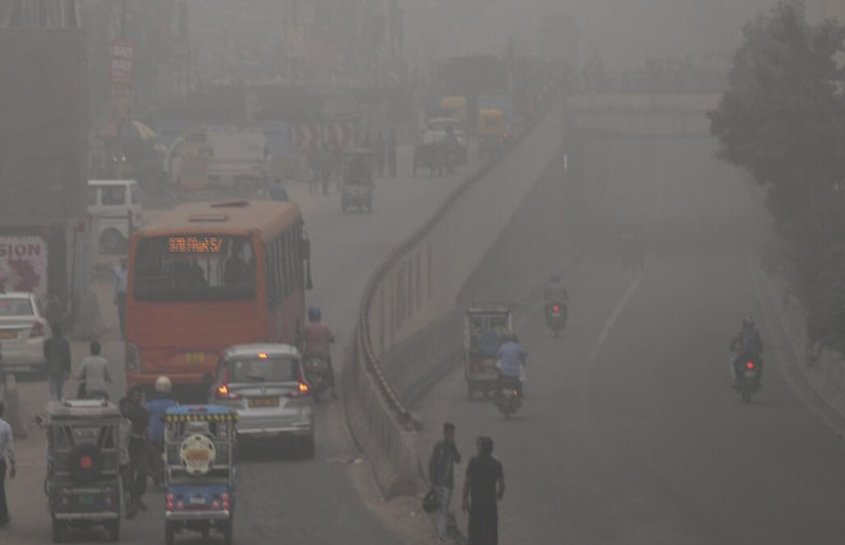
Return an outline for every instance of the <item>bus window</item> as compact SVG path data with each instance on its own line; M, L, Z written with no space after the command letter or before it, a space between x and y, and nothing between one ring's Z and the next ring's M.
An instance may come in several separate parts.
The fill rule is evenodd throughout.
M134 295L136 299L150 301L167 301L241 299L253 298L256 294L255 257L251 241L245 236L186 235L144 238L139 241L135 258Z

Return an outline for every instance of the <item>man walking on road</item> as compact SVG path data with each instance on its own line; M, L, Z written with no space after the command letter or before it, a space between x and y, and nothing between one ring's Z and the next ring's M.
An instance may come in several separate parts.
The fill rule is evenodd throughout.
M430 483L439 500L439 508L436 526L439 540L445 539L450 516L450 506L454 482L454 464L461 463L461 458L454 441L455 427L453 423L447 421L443 427L443 440L435 444L429 463L429 477Z
M133 518L139 510L146 510L146 506L142 500L147 485L149 413L143 406L143 392L137 388L129 392L129 403L126 415L131 424L129 443L129 469L130 499L126 514L127 518Z
M125 257L121 257L119 264L113 270L115 281L115 285L114 302L118 310L121 338L125 338L125 314L127 286L127 261Z
M462 510L469 513L468 532L468 545L498 545L498 515L497 502L503 499L505 488L502 464L492 456L493 448L493 440L488 437L479 437L477 441L478 455L470 460L467 470L463 493Z
M0 527L6 526L10 521L10 516L5 491L5 481L8 468L8 475L10 479L14 479L16 475L13 436L11 426L3 419L4 413L4 404L0 400Z
M56 322L51 325L52 337L45 342L43 350L46 364L46 372L49 385L50 395L51 400L56 401L62 400L64 383L70 375L71 369L71 355L69 342L63 335L62 326L60 322Z

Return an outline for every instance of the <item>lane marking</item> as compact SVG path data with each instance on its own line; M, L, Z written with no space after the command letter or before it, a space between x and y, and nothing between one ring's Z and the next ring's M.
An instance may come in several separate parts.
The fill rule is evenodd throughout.
M603 325L600 331L594 346L588 354L587 359L587 368L592 367L604 345L609 335L634 293L645 276L646 269L644 267L632 281L608 318Z

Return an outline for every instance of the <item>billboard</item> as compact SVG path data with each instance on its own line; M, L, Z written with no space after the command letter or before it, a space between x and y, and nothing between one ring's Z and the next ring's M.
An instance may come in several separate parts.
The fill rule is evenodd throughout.
M86 45L83 31L72 28L0 28L0 104L0 226L39 225L56 225L80 222L85 218L88 141L88 103Z
M17 291L34 292L43 297L47 295L48 273L48 247L46 241L38 236L0 236L0 291Z

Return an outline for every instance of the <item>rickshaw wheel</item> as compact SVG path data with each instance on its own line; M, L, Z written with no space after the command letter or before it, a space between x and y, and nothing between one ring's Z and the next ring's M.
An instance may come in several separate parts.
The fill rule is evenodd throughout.
M52 521L52 539L53 543L60 543L64 542L65 526L64 522L54 519Z
M166 545L173 545L175 541L175 527L173 524L165 522L165 539Z
M108 522L106 526L108 533L108 540L112 542L117 542L120 538L120 519Z

